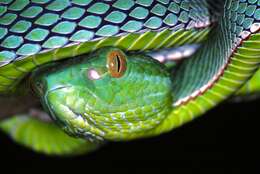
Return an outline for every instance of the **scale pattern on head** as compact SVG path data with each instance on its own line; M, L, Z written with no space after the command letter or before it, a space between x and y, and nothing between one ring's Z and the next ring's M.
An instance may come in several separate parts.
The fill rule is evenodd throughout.
M64 62L60 66L56 64L54 66L50 65L44 66L32 74L33 83L45 106L50 112L54 119L58 120L68 133L78 136L97 136L114 139L127 138L128 134L150 130L157 126L168 114L172 108L173 98L171 92L171 81L170 76L165 67L149 57L142 55L134 54L127 54L116 48L104 48L92 55L86 56Z

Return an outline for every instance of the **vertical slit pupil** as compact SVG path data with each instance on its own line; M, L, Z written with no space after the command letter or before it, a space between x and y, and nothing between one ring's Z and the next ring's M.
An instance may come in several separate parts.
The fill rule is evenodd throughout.
M117 71L120 72L121 64L120 58L119 55L116 55L117 67Z

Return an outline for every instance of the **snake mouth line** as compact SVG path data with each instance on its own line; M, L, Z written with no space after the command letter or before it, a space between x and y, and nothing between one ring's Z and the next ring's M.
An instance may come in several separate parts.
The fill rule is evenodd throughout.
M50 113L51 118L55 120L57 120L55 116L54 118L55 114L53 111L53 110L48 101L48 95L52 92L58 89L62 89L70 86L60 86L55 88L54 88L46 92L46 93L41 100L43 101L42 104L43 102L43 107L46 107L47 111L51 112Z
M94 128L99 130L98 131L100 134L100 136L94 133L82 128L82 126L78 126L68 127L68 125L62 120L58 117L57 117L55 112L51 105L48 101L47 98L50 93L56 90L64 89L71 86L61 86L56 88L55 88L47 92L46 93L45 98L45 102L44 100L45 105L48 109L52 118L53 119L57 121L58 121L65 131L68 129L72 129L73 130L72 132L76 132L77 136L79 132L82 135L84 135L83 137L92 142L99 141L103 141L105 140L101 137L102 135L106 135L105 134L102 130L97 127ZM73 114L73 117L72 117L68 120L65 122L72 122L70 121L80 122L89 127L91 128L89 129L95 129L90 125L95 125L92 121L85 117L81 114L75 111L75 110L68 106L62 104L63 107L71 113ZM70 135L71 131L68 132ZM71 125L71 123L68 124ZM74 125L73 123L72 125Z
M96 140L103 141L105 140L101 137L103 136L103 137L105 136L105 132L104 132L95 124L94 123L94 122L89 119L87 118L89 117L84 117L82 114L78 113L68 106L66 106L74 115L75 117L71 119L79 121L84 122L85 125L88 125L89 129L89 130L82 129L78 127L74 127L74 131L75 130L80 133L83 134L84 138L85 138L93 142ZM98 130L96 131L102 136L99 136L99 135L95 133L90 131L92 129ZM95 129L93 126L91 125L95 125Z

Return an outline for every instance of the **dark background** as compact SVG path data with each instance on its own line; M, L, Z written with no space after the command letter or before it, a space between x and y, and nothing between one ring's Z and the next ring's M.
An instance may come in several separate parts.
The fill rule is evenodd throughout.
M260 165L260 151L259 134L260 130L258 118L260 111L260 100L243 103L224 103L213 109L201 117L169 133L152 138L137 140L129 142L122 142L110 143L104 147L97 151L88 155L70 158L49 157L35 153L14 143L4 134L0 132L0 159L7 164L33 167L40 166L60 166L60 170L64 170L68 167L76 167L82 169L86 168L105 169L108 167L127 167L131 169L134 167L146 167L158 174L157 170L150 169L156 167L170 168L174 167L185 169L192 167L193 168L206 170L210 167L209 171L218 171L220 166L224 166L231 167L234 173L240 173L240 168L245 166L245 164L249 164L245 173L254 173L249 171ZM217 173L223 173L222 171ZM215 168L212 170L211 167Z

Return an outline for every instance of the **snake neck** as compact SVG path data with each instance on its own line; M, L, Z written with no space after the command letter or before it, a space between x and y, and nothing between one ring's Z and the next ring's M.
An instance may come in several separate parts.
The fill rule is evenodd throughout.
M238 6L241 1L231 0L226 0L224 6L223 11L219 17L219 21L217 25L210 33L207 40L202 44L203 46L188 60L183 62L179 67L176 72L174 77L173 92L176 96L175 105L177 106L187 102L188 101L195 98L197 96L202 95L205 91L213 86L213 84L217 82L230 62L230 59L235 52L236 54L238 46L245 40L249 38L245 36L249 36L250 30L249 26L258 20L253 19L243 23L240 22L241 18L244 14L238 11ZM237 5L237 7L233 6ZM255 33L258 31L254 31Z

